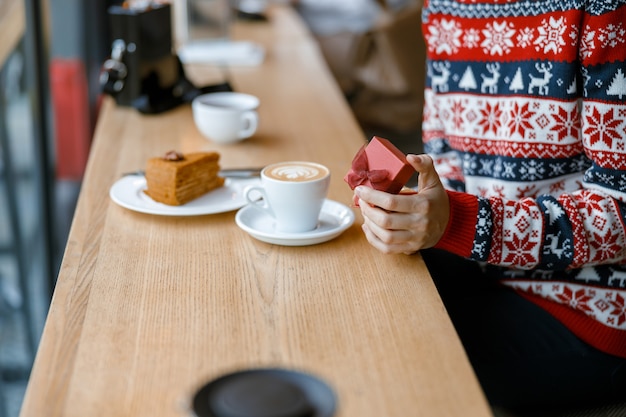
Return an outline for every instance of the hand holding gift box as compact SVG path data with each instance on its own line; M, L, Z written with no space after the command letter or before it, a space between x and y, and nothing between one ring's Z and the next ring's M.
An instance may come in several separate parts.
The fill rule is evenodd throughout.
M354 157L351 168L344 178L352 190L360 185L368 186L378 190L396 194L400 193L415 171L413 167L408 163L404 154L388 140L380 137L374 136L371 140L368 145L361 148Z

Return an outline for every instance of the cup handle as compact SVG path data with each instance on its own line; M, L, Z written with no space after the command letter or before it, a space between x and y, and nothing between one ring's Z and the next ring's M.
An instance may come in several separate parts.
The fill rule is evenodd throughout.
M258 113L253 110L246 112L242 114L242 125L243 127L239 134L240 139L248 138L254 134L258 126Z
M268 201L265 191L262 187L256 186L249 186L245 188L243 193L247 202L249 203L249 205L257 209L267 212L270 216L275 217L273 212L267 201ZM254 193L260 194L262 198L260 199L252 197Z

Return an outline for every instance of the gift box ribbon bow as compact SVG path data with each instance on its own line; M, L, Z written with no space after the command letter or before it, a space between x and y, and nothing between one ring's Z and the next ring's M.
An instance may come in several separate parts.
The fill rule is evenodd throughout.
M362 147L355 156L352 163L352 168L347 177L348 182L352 189L369 181L372 187L376 189L384 189L391 184L392 181L388 179L388 171L384 169L378 169L370 170L367 155L365 151L365 147Z

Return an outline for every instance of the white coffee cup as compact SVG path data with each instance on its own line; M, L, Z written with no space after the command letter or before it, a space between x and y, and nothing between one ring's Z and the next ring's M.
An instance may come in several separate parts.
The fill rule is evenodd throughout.
M276 225L276 231L287 233L301 233L315 230L318 225L321 209L328 193L330 182L330 169L318 163L302 161L287 161L266 166L261 173L261 186L248 186L244 192L247 201L254 207L265 212L275 219ZM263 198L259 200L259 193Z
M207 139L220 144L232 143L249 138L256 132L259 120L257 110L259 103L259 99L252 95L235 92L217 92L200 95L192 101L193 118L198 129Z

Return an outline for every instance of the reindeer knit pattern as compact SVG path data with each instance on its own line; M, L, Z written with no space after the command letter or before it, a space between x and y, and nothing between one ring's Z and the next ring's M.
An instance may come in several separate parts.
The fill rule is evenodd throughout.
M626 358L626 0L426 0L423 10L423 30L428 51L423 132L425 148L447 188L451 206L451 219L438 247L484 264L486 272L553 314L583 340L605 352Z

